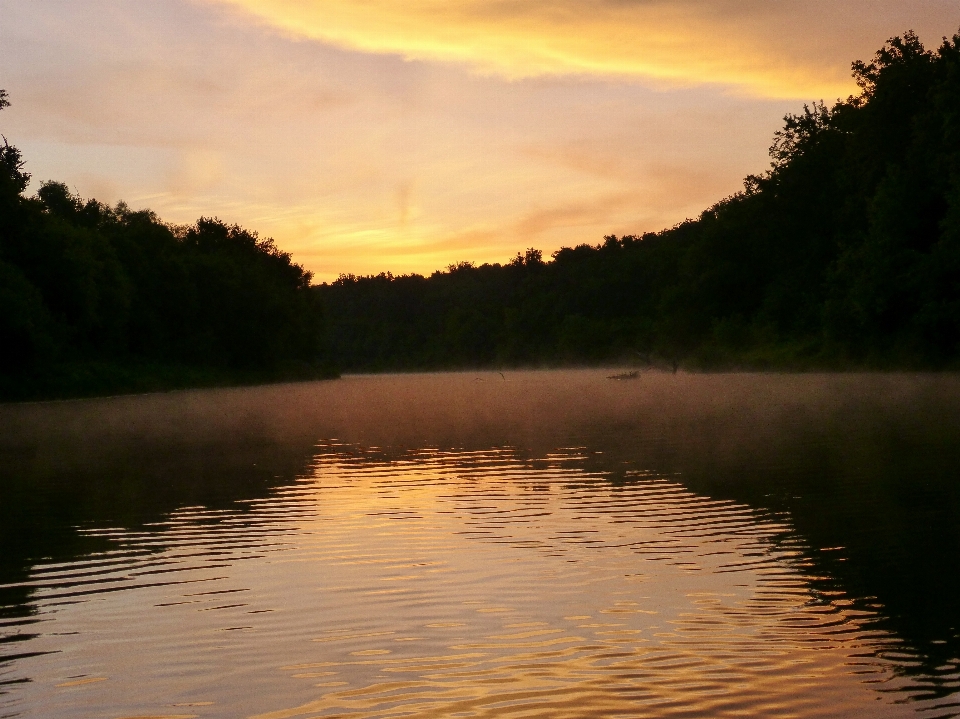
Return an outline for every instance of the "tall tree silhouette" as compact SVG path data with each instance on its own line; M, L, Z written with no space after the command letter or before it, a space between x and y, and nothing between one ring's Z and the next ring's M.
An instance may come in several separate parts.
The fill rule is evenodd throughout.
M641 236L607 237L600 244L563 248L548 263L530 250L504 265L458 265L429 277L345 277L319 290L331 310L336 356L345 367L362 369L639 360L647 357L666 366L812 366L945 367L960 363L960 37L946 38L936 51L926 50L913 32L886 42L870 62L856 61L851 68L861 93L831 105L818 101L787 117L773 139L768 170L745 178L743 190L671 229Z
M133 211L122 202L113 208L95 200L82 200L61 182L43 182L33 197L24 196L31 180L20 151L4 138L0 151L0 348L0 398L57 396L212 383L330 375L325 318L318 295L310 290L311 274L269 240L239 227L206 217L186 228L167 225L150 211ZM10 106L7 93L0 90L0 109Z

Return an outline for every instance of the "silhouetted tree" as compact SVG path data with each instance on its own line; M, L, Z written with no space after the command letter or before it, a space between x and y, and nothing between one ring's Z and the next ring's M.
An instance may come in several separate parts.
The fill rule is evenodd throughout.
M336 355L346 368L367 369L631 360L646 357L673 368L681 365L955 367L960 359L960 35L945 41L936 51L927 51L913 32L889 40L870 62L854 62L853 74L861 93L831 105L817 101L786 117L770 148L771 165L766 172L746 177L743 190L673 228L640 236L606 236L601 244L560 249L548 263L532 248L504 265L457 265L431 276L352 278L319 288L331 310Z
M187 228L170 227L149 211L134 212L122 202L115 207L76 196L64 183L43 182L34 197L24 197L30 181L21 153L3 138L0 157L0 398L51 396L157 388L195 383L240 381L330 374L326 320L318 295L310 290L311 274L268 240L234 225L206 218ZM0 109L9 106L7 93L0 91Z

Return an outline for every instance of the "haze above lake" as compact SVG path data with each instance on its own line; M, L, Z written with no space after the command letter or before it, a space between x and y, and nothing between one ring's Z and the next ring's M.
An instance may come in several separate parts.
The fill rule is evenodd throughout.
M336 381L0 407L0 717L399 717L960 716L960 382L952 375L641 374L636 379L610 380L615 370L353 376Z

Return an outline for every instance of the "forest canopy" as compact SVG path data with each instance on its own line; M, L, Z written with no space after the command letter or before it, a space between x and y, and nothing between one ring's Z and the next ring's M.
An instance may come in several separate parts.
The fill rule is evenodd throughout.
M202 218L193 225L181 227L165 224L151 211L133 211L122 202L113 208L95 200L82 200L61 182L44 182L32 198L23 195L31 180L19 150L4 139L0 151L0 352L0 398L15 399L149 390L181 386L329 375L325 319L317 294L310 291L311 274L268 239L216 219ZM8 105L7 93L1 93L0 107Z
M768 170L745 178L743 190L670 229L562 248L547 259L533 247L505 264L458 263L431 275L342 276L331 284L311 285L312 275L268 239L217 219L202 218L190 226L171 226L149 211L81 199L61 182L43 182L33 196L25 196L31 179L19 150L3 138L0 159L0 399L50 397L331 375L334 367L350 371L438 369L623 362L689 368L818 368L955 369L960 367L960 34L929 51L909 32L886 43L870 62L852 63L860 93L832 105L816 102L787 117L773 139ZM0 110L10 102L0 90Z
M960 362L960 34L931 52L910 32L890 40L870 62L854 62L853 75L862 92L830 106L819 101L787 116L770 149L771 164L767 172L747 177L742 191L717 203L695 218L658 233L605 237L602 243L561 249L547 262L533 249L503 265L458 264L429 276L345 276L318 289L330 313L335 359L345 368L367 370L637 361L689 367L880 368L956 368Z

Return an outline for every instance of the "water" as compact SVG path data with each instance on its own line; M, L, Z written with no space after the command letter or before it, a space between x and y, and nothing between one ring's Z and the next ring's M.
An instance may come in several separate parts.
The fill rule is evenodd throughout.
M0 407L0 717L681 717L960 717L960 381L950 376L642 375L638 380L609 381L607 371L352 377L336 382Z

